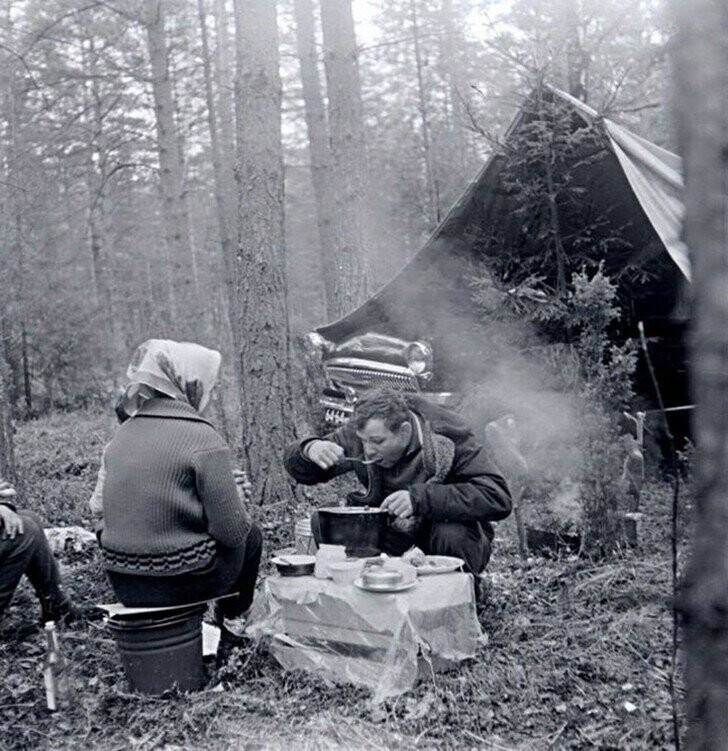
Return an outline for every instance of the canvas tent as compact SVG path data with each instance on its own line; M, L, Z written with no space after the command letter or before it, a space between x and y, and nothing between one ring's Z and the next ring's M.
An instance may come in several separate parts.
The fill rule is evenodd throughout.
M462 375L489 359L488 339L480 322L481 313L473 302L468 280L483 259L476 238L479 230L486 226L517 243L519 227L503 184L504 154L499 151L492 155L416 256L389 282L357 309L341 319L316 330L334 344L370 331L412 340L426 339L432 342L436 359L436 371ZM559 101L571 110L576 127L596 124L602 126L607 145L599 159L590 163L578 177L584 189L586 208L601 211L627 239L626 248L603 259L610 275L627 266L639 267L652 265L660 269L653 280L630 299L629 319L651 321L657 337L680 337L673 328L683 290L690 277L690 265L686 249L680 238L682 180L680 158L605 118L581 102L556 89L545 88L545 95ZM530 117L525 105L518 112L505 135L506 145Z

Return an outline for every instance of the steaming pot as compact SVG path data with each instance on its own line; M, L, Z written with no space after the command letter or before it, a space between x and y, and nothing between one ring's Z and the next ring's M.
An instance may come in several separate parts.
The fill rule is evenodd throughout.
M380 508L362 507L325 507L318 510L322 543L327 544L345 545L348 557L364 557L378 555L381 551L382 535L387 522L388 513Z

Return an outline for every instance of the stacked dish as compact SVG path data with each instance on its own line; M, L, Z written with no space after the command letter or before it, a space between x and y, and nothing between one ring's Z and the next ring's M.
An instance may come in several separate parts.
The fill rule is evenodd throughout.
M406 582L404 572L400 570L381 567L369 567L364 570L361 576L354 581L355 586L366 591L375 592L391 593L404 591L413 587L416 585L416 579Z

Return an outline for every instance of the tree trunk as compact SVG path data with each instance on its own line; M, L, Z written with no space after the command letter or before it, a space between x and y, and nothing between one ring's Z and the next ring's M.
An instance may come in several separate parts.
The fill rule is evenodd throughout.
M295 0L297 50L300 66L311 166L311 171L321 252L319 260L323 275L327 316L331 319L337 318L339 312L335 303L337 291L336 199L332 182L332 157L329 147L325 107L322 95L315 38L315 26L312 0Z
M467 166L467 146L465 136L465 126L467 115L463 99L465 95L461 79L458 49L452 4L452 0L442 0L441 12L443 31L443 48L444 66L447 80L450 116L450 129L457 157L458 175L462 177L466 174Z
M223 268L227 321L222 332L215 324L217 310L214 301L211 307L213 329L229 341L231 327L236 327L235 314L235 256L237 245L237 237L234 209L236 192L232 168L232 153L223 154L225 146L225 136L221 140L217 105L225 106L220 97L216 98L214 93L212 59L210 53L205 5L205 0L198 0L198 13L200 22L207 114L213 160L214 189ZM228 440L231 434L224 398L220 397L217 401L224 434ZM239 388L240 379L239 364L237 356L234 360L235 390ZM221 20L218 24L219 30L225 23L224 1L218 11ZM224 43L218 36L218 47Z
M23 182L21 177L22 167L18 140L19 124L16 110L21 106L20 95L17 91L12 94L12 131L9 155L9 176L15 187L12 192L12 216L11 221L12 251L11 255L17 277L14 292L11 319L11 327L14 319L15 328L11 328L11 336L15 343L12 347L13 355L8 361L15 387L13 393L17 399L14 406L18 407L21 391L24 397L26 415L32 408L32 398L30 382L30 368L28 360L26 323L27 317L26 302L29 296L28 274L25 241L25 224L21 199L17 191L22 190Z
M23 390L25 401L26 413L31 414L33 406L32 403L32 388L30 374L30 364L28 354L27 337L27 333L24 323L21 332L21 352L23 380Z
M104 130L104 106L99 86L94 36L88 36L88 54L83 56L84 70L88 77L85 89L89 119L89 131L94 134L88 147L86 168L87 174L89 240L94 284L95 302L102 313L101 322L106 335L102 342L108 373L113 372L114 356L120 344L120 339L113 302L113 280L109 265L109 247L110 243L108 182L109 160Z
M219 130L219 146L221 157L221 174L226 213L228 218L228 226L234 248L238 246L237 227L237 208L238 204L237 187L234 174L235 154L235 140L233 116L233 88L230 57L230 43L226 0L215 0L215 26L217 42L215 59L217 64L214 69L217 110Z
M423 61L420 44L418 20L417 15L416 0L410 0L410 6L416 70L418 87L418 107L420 116L427 199L428 204L426 210L428 222L431 226L439 223L440 219L439 192L437 188L435 175L434 171L426 97L423 74Z
M243 420L242 449L254 487L253 498L258 504L278 502L291 503L294 498L291 481L286 476L281 460L286 445L293 438L292 411L284 235L284 183L281 138L281 85L279 72L276 4L271 0L235 0L237 66L236 101L238 154L236 175L240 198L238 217L240 237L236 261L236 316L234 339L241 366L241 405Z
M160 183L163 201L162 218L165 232L166 264L170 273L168 301L169 305L167 325L171 334L176 335L194 331L194 316L188 313L191 304L194 310L197 302L192 300L192 277L188 270L192 259L192 251L188 232L189 222L185 196L184 174L176 132L172 83L169 70L168 52L165 33L165 0L145 0L144 17L152 76L152 88L155 107L158 155L160 167Z
M569 94L584 102L588 101L588 77L590 57L583 48L580 30L579 11L576 0L561 0L556 17L559 27L556 33L564 36L564 54L566 86Z
M3 94L7 123L5 131L3 174L6 196L5 205L7 230L3 237L5 251L0 270L0 280L2 284L1 319L2 353L10 372L6 376L6 387L12 415L16 418L22 413L20 403L23 390L23 366L21 354L21 332L26 314L27 294L25 238L22 198L26 181L23 157L24 150L22 140L25 93L21 83L17 60L6 54L2 58ZM6 32L10 34L12 23L9 3L5 9L4 23Z
M216 81L218 118L220 127L220 145L223 158L223 168L228 168L224 174L229 175L230 187L234 188L234 178L232 166L234 162L235 148L233 124L232 94L233 88L231 79L230 46L226 0L215 0L215 26L217 41L216 49L217 53ZM236 208L238 201L233 201ZM236 215L234 210L232 216Z
M11 481L15 480L15 470L13 436L13 428L10 403L9 399L10 371L3 354L0 349L0 476Z
M559 294L564 294L567 284L567 264L568 260L563 243L554 172L554 165L556 153L555 132L552 128L551 133L540 135L546 184L546 191L551 239L550 243L556 266L556 288ZM542 97L543 90L539 87L538 102L538 108L541 118L547 113ZM558 117L558 113L554 116Z
M218 132L217 110L213 86L211 61L208 37L205 6L204 0L198 0L198 12L200 24L208 126L210 134L214 176L214 188L218 222L218 228L226 278L225 285L228 296L228 305L232 309L232 297L234 293L234 268L232 262L234 254L233 235L231 228L231 216L228 210L225 193L226 189L221 150Z
M239 200L234 168L236 156L233 114L233 88L230 58L231 45L226 0L215 0L214 13L216 44L215 64L212 69L218 130L217 136L220 159L219 187L215 187L223 200L221 208L225 215L230 246L228 251L223 253L223 272L225 276L224 284L227 292L226 303L223 312L224 318L219 318L217 306L213 308L213 319L218 315L224 340L230 347L233 337L232 331L237 326L234 300L235 292L235 258L239 242L237 213ZM238 396L241 376L239 359L235 357L232 364L233 378L223 383L223 390L231 396L224 402L228 405L234 404L234 415L230 415L230 422L239 422Z
M728 683L725 678L728 668L728 459L728 252L728 204L726 163L728 152L728 14L724 1L698 0L690 3L672 0L672 8L678 24L675 48L676 95L675 99L679 141L686 179L684 236L691 251L693 274L693 312L691 366L693 397L697 406L694 416L694 433L696 441L696 522L692 554L682 583L681 608L684 613L688 731L688 746L692 749L723 749L728 737Z
M369 271L365 253L364 232L364 207L365 151L362 104L356 41L350 0L321 0L321 15L325 54L324 58L327 86L331 151L333 159L336 202L337 277L333 305L334 317L342 317L366 300L369 284Z

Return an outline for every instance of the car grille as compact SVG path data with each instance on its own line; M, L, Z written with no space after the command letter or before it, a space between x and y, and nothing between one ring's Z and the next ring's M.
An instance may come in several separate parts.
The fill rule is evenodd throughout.
M334 384L345 385L361 389L365 389L375 386L388 386L396 390L413 392L420 391L416 376L361 368L341 366L327 366L327 372L329 377Z
M350 412L338 409L328 408L325 411L325 423L334 427L338 427L346 423L350 416Z

